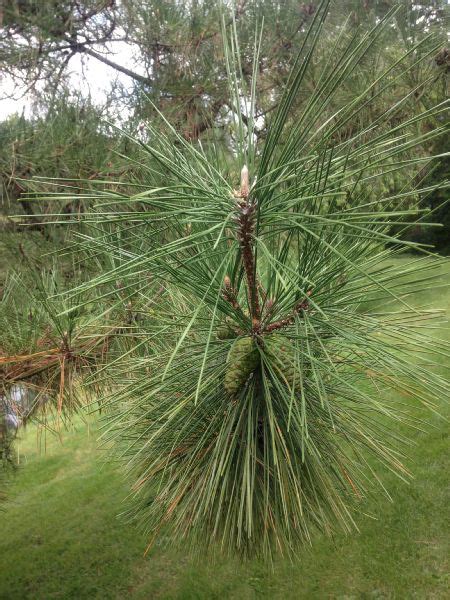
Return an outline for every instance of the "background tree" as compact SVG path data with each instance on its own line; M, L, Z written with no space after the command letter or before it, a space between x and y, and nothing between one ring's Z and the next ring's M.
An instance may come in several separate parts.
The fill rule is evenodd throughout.
M4 3L0 48L4 71L14 79L35 90L53 90L66 83L72 60L77 55L101 62L129 79L134 85L132 105L137 109L137 118L149 116L150 108L145 98L149 97L177 127L187 139L194 139L216 122L218 117L229 110L226 83L227 75L223 57L222 20L229 31L236 24L239 31L241 68L247 84L251 76L255 25L263 19L267 25L260 51L258 66L258 115L273 110L285 84L291 63L301 45L308 25L317 8L317 3L279 2L268 0L242 0L234 5L203 0L178 4L161 0L82 1L46 2L9 0ZM391 53L417 41L432 28L441 30L445 37L444 14L445 3L441 1L420 5L405 1L401 19L396 21L383 52ZM327 38L321 42L316 62L327 60L327 54L345 19L350 18L353 25L363 24L366 30L386 14L395 3L390 1L346 1L331 6ZM115 49L127 46L132 58L132 64L123 65L114 55ZM418 72L410 72L408 84L412 90L421 79ZM308 86L314 87L314 68Z
M2 163L4 167L3 207L26 186L18 180L43 173L57 177L90 177L111 162L111 130L106 137L93 133L106 131L101 122L107 117L114 121L120 112L122 125L131 131L145 121L159 119L156 109L161 111L186 140L221 138L225 152L233 144L233 124L239 107L231 106L227 90L228 75L223 52L222 22L229 33L235 26L239 33L239 57L244 85L250 90L255 25L263 19L266 25L259 53L256 103L253 136L265 137L269 115L275 110L286 84L290 67L304 39L307 28L317 9L317 2L301 3L292 1L244 0L232 5L207 0L184 3L149 0L39 2L35 0L8 0L2 4L0 39L1 70L24 90L34 90L37 116L27 128L33 127L36 133L24 135L24 118L3 125ZM380 96L367 114L363 110L357 117L361 122L383 112L390 103L410 92L409 100L401 106L405 114L420 112L446 96L446 75L448 68L448 52L443 47L425 60L418 60L417 51L426 56L430 49L425 39L433 32L445 40L444 1L420 4L403 0L403 9L395 19L382 44L375 45L340 91L335 106L362 91L368 79L375 79L382 71L387 61L397 58L421 40L420 48L409 55L409 67L399 79L392 98ZM289 115L293 123L307 104L317 85L321 69L329 61L346 19L352 24L352 36L363 36L396 2L375 0L364 2L348 0L342 3L331 3L326 34L318 43L314 62L304 80L304 90ZM72 115L65 117L74 58L100 62L131 84L127 88L113 79L106 107L94 107L91 100L71 99ZM415 171L402 169L381 182L389 192L399 188ZM351 136L358 124L349 122L347 129L340 132L339 136ZM447 207L442 207L436 217L446 221ZM435 152L424 140L423 155ZM394 126L401 117L397 112L388 126ZM24 167L13 166L21 153ZM239 101L245 105L248 100L243 93ZM75 141L82 137L84 141L78 148ZM54 141L58 148L44 147ZM430 197L429 201L434 207L438 201ZM434 128L436 122L422 125ZM38 152L34 142L40 139ZM33 209L28 202L26 213ZM51 166L49 159L57 153Z

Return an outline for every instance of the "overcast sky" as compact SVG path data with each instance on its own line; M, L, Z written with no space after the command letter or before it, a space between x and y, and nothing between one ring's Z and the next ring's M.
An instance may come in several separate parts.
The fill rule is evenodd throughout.
M81 90L86 97L90 93L95 102L101 103L105 100L106 92L111 88L111 82L118 80L124 87L131 87L132 83L130 78L95 59L86 55L76 54L69 63L71 85L74 89ZM31 94L23 95L24 89L16 88L10 78L3 76L0 80L0 120L16 112L20 114L24 109L26 114L30 113L32 98ZM109 57L120 65L132 67L138 73L140 68L135 64L133 47L126 43L119 42L114 44L114 52L108 53Z

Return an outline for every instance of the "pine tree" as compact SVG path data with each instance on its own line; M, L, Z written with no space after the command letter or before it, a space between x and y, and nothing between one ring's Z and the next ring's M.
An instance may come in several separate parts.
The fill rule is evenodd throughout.
M146 140L134 140L142 153L137 161L144 180L116 182L114 192L102 186L91 193L77 249L103 266L100 274L78 284L69 294L72 304L60 314L83 309L97 292L98 303L130 296L129 326L117 332L115 345L94 378L98 387L110 387L104 399L106 440L113 440L134 484L129 517L149 533L149 548L156 537L196 548L251 555L294 554L301 543L312 540L314 533L355 529L355 511L369 494L383 488L380 472L388 468L403 478L408 476L398 423L416 425L404 401L435 409L449 392L449 385L436 371L436 363L449 347L428 337L426 328L439 320L439 314L410 304L409 295L434 281L427 247L404 240L405 218L413 216L425 226L426 216L417 205L421 197L436 187L424 187L416 176L403 183L401 190L390 193L376 182L406 169L419 169L430 160L414 150L442 135L445 126L429 127L448 109L445 102L411 114L405 110L412 94L428 84L426 79L399 98L398 83L419 63L428 64L441 42L431 37L420 40L403 55L381 64L375 73L365 71L365 60L390 34L397 9L390 10L370 31L355 31L353 26L342 27L318 73L314 54L324 37L328 1L316 10L263 141L254 135L258 61L263 31L255 35L250 83L246 85L236 29L225 45L225 62L235 120L227 149L213 142L192 145L165 120L165 130L149 125ZM358 84L354 95L341 95L343 87ZM70 192L55 197L61 202L70 198ZM412 248L423 256L406 258ZM308 76L315 69L313 87Z
M94 288L103 292L120 279L124 288L141 284L140 294L146 305L138 325L138 351L119 351L108 372L117 384L109 399L108 427L134 480L133 504L128 514L154 537L247 554L295 551L299 543L311 539L314 531L351 530L355 526L352 508L379 484L379 466L407 476L395 424L411 420L398 398L414 399L428 408L436 406L449 388L429 364L445 347L428 339L425 325L439 315L409 305L408 295L428 281L429 275L421 275L429 250L402 239L402 226L392 235L391 227L413 213L424 223L425 217L410 199L428 192L412 180L398 193L373 196L376 180L407 167L420 167L425 159L413 155L415 147L442 134L444 127L426 128L421 125L447 110L443 103L408 117L402 109L410 94L380 111L370 111L384 102L408 70L411 51L425 62L438 48L429 43L422 55L422 40L403 57L383 65L375 80L362 81L358 93L335 108L340 91L358 72L365 58L390 30L394 9L371 30L360 36L344 28L294 124L289 118L312 64L315 49L322 37L328 2L323 2L313 19L262 147L252 137L260 31L255 40L252 86L247 90L240 74L238 38L234 36L224 48L233 102L238 115L234 145L227 154L190 144L167 123L166 135L149 126L148 143L141 141L142 165L148 164L147 181L136 185L134 194L99 192L97 206L88 217L96 225L91 235L83 238L82 247L96 253L105 248L115 259L115 267L75 289L78 294ZM151 294L144 281L150 276L162 289L150 311ZM404 262L391 260L414 247L425 256Z

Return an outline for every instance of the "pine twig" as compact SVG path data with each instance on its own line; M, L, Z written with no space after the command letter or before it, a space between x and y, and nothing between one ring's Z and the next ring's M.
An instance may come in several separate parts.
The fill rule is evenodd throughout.
M264 333L269 333L274 331L288 326L294 323L296 316L304 311L308 310L309 306L308 298L306 298L298 302L291 314L286 317L272 323L271 323L264 328ZM308 297L312 295L312 289L307 292Z
M250 198L249 179L248 167L245 164L241 172L241 183L240 190L236 196L239 198L237 205L238 240L240 244L242 255L242 261L246 278L250 309L250 314L252 323L253 331L259 331L261 320L261 311L257 289L257 283L255 275L255 261L253 247L254 242L253 237L255 222L256 202L252 202Z

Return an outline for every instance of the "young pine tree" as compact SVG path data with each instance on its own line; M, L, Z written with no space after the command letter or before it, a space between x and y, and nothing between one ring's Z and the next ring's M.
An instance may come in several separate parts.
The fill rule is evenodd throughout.
M191 145L167 124L166 134L149 126L147 142L135 141L141 145L143 181L92 195L93 208L82 217L92 229L79 242L90 256L108 255L114 265L74 291L77 295L95 287L102 298L121 290L136 289L141 308L131 336L124 330L123 343L97 376L113 382L105 435L116 442L134 484L129 515L155 539L248 554L292 553L316 531L353 530L355 509L372 490L384 489L379 472L387 468L405 478L402 423L415 424L408 408L415 402L433 408L449 393L448 385L433 368L449 348L431 337L426 326L440 315L410 303L410 293L433 284L434 268L440 261L427 248L403 240L405 216L427 221L415 204L428 190L413 176L396 192L382 194L376 182L388 174L418 169L426 162L419 148L443 133L438 118L447 108L445 103L411 112L411 101L429 81L426 77L392 104L400 80L420 61L429 70L440 43L429 36L390 63L380 61L367 79L366 63L390 31L394 10L367 33L343 26L300 113L293 111L324 31L327 1L316 12L262 145L255 144L255 82L258 70L258 39L256 35L252 89L245 89L239 76L239 49L236 35L225 48L232 94L234 136L227 151L210 144ZM356 94L343 96L342 89L357 79ZM413 248L422 254L399 258Z

